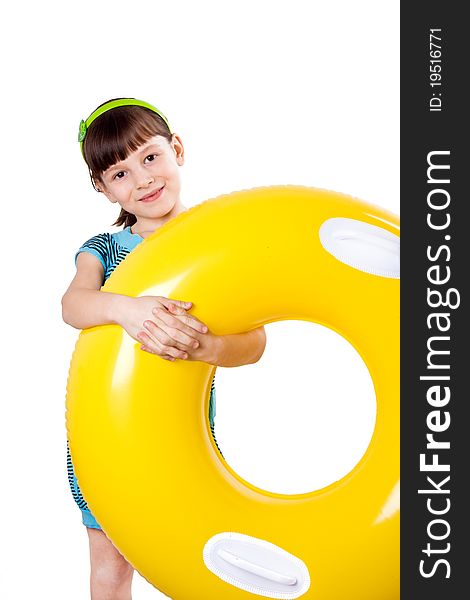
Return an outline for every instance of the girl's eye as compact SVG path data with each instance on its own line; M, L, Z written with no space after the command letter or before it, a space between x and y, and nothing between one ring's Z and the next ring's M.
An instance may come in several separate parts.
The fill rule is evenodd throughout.
M113 178L116 179L122 179L124 177L125 173L124 171L120 171L116 173Z
M152 155L148 155L145 159L145 161L152 162L150 161L154 161L157 157L157 154L150 154Z

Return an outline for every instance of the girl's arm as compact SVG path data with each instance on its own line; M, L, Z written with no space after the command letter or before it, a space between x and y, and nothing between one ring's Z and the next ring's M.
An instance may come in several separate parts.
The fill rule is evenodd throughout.
M94 256L85 252L78 254L76 265L77 271L62 299L62 317L66 323L78 329L85 329L98 325L118 323L116 318L119 311L119 304L125 302L125 296L100 291L104 275L104 270L99 260Z
M255 363L260 359L265 349L266 337L264 326L250 331L237 334L223 335L219 336L212 333L208 330L204 333L195 332L195 336L199 343L198 348L188 350L188 359L225 367L232 367ZM143 350L155 354L154 347L155 324L147 320L144 324L144 330L139 337L144 343ZM186 319L185 315L176 319Z
M81 252L76 259L77 272L62 299L62 315L65 322L78 329L83 329L104 324L117 324L124 328L131 337L141 342L139 335L144 321L161 317L155 331L154 352L160 356L169 360L177 358L186 358L188 349L200 344L195 338L195 332L204 333L208 329L202 323L186 313L186 309L191 307L191 303L157 296L145 296L137 298L101 291L104 272L103 267L97 258L89 253ZM184 322L178 319L178 328L171 328L165 323L170 317L170 309L172 315L186 315Z
M255 363L260 359L264 352L266 344L266 336L264 326L245 333L236 334L221 336L214 336L211 352L209 343L206 350L212 353L207 362L217 366L228 367L232 367ZM202 342L200 347L204 350ZM203 338L206 336L198 336Z

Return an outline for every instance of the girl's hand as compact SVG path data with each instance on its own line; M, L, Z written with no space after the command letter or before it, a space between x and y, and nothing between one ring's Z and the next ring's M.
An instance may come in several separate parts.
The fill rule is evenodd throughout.
M187 358L187 351L199 345L196 335L198 332L203 333L208 330L206 326L185 311L193 306L191 302L186 302L158 296L144 296L136 298L126 297L116 320L127 332L130 336L143 344L142 349L157 355L164 359L173 361L177 358ZM178 320L175 316L179 316L182 320ZM141 331L144 323L145 331Z
M212 364L216 364L222 338L211 333L206 325L193 316L186 313L186 311L172 305L169 309L173 316L166 314L162 315L163 320L171 329L169 330L174 337L183 340L188 336L187 344L181 347L185 349L183 355L178 357L184 360L189 360L206 362ZM158 325L163 328L163 323L160 323L160 319L144 322L144 330L138 334L138 339L145 341L141 349L148 352L155 353L151 347L151 343L158 335ZM161 311L157 310L156 313L161 314Z

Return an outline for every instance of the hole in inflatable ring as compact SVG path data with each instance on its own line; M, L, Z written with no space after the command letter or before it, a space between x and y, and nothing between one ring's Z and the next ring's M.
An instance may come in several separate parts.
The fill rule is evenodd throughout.
M265 353L258 363L237 368L218 368L216 374L217 413L215 421L215 431L218 443L226 461L239 476L256 487L278 494L299 494L311 492L332 484L350 472L363 456L372 438L376 416L376 398L372 380L364 362L352 345L337 333L321 325L303 321L282 321L266 325L267 343Z

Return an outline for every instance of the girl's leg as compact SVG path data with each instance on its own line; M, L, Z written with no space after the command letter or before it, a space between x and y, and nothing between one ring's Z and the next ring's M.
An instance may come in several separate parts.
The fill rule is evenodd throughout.
M130 564L118 551L102 530L86 527L89 539L90 553L90 563L91 569L90 582L91 600L131 600L131 587L134 569Z

